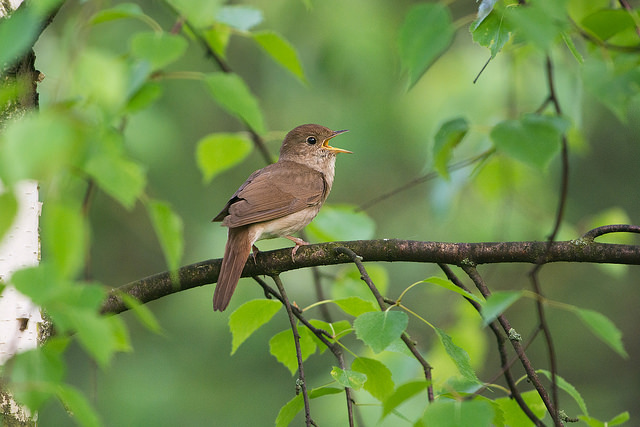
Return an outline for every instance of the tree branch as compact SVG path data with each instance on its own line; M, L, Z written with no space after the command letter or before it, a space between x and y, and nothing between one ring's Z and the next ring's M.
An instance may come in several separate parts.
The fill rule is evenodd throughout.
M554 420L557 418L557 412L546 390L542 384L534 368L526 354L524 349L519 340L515 339L509 339L526 373L529 380L536 389L547 409L547 410ZM487 299L491 294L483 279L474 266L466 265L462 267L465 272L474 283L483 296ZM513 329L511 325L504 315L503 313L497 317L497 320L502 327L506 335L510 336ZM532 420L538 425L543 425L535 416ZM529 417L529 414L526 410L525 412Z
M342 264L352 262L348 255L336 255L335 248L346 247L357 253L366 262L406 262L439 263L457 265L500 263L543 263L568 262L640 265L640 245L626 245L598 243L586 238L570 241L553 242L547 249L548 243L536 241L525 242L465 243L429 242L389 239L324 243L300 247L294 263L291 258L291 249L287 248L260 253L255 262L246 263L242 277L277 274L286 271L314 266ZM119 313L128 309L118 296L118 292L125 292L145 303L176 292L217 282L221 259L213 259L185 266L178 270L179 284L174 284L168 271L134 281L113 290L101 309L102 313Z
M299 341L300 337L291 305L287 296L286 291L278 274L271 276L277 286L285 306L289 319L294 341L298 366L298 372L299 376L296 385L300 387L303 397L305 412L305 420L308 427L315 424L311 419L309 398L307 390L302 354Z
M371 279L362 262L362 257L359 256L353 251L348 248L343 247L339 247L335 249L337 253L342 253L350 257L358 269L361 274L361 279L365 282L376 299L381 310L381 311L385 311L387 308L386 302ZM428 362L423 357L417 349L415 343L411 340L406 332L402 332L401 338L408 350L411 352L422 367L427 383L428 398L429 402L433 402L434 397L431 372L432 368Z

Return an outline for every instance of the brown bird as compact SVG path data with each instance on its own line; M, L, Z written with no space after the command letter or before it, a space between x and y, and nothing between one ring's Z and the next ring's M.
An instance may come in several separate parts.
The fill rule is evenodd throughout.
M292 240L296 244L292 250L292 259L300 246L309 244L304 240L291 236L309 224L319 211L330 192L334 178L336 153L351 153L350 151L330 146L328 141L347 130L333 131L323 126L314 124L305 124L297 127L287 134L281 146L279 160L275 163L254 172L240 187L213 221L222 221L222 225L228 227L228 238L216 288L213 297L213 309L224 311L229 303L250 253L257 240L282 237Z

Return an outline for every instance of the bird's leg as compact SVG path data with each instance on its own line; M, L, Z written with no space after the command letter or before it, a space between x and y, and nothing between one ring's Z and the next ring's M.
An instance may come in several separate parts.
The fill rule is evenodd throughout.
M252 250L251 255L253 259L255 265L256 264L257 264L256 258L257 254L259 254L260 251L254 243L252 246Z
M296 237L290 236L283 236L286 238L294 242L295 244L294 248L292 250L292 255L291 253L292 260L294 263L295 261L294 257L299 247L302 246L309 245L310 243L305 241L302 239Z

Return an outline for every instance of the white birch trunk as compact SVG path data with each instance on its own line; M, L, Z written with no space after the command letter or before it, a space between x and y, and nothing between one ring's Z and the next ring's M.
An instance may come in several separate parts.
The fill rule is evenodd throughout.
M18 202L18 211L11 228L0 242L0 283L7 283L13 272L26 267L37 265L40 259L39 221L41 205L38 199L38 184L34 181L24 181L14 187L15 195ZM30 299L19 293L11 286L6 286L0 297L0 365L2 365L15 354L37 347L39 340L38 333L43 322L39 307L35 306ZM30 412L15 402L7 390L0 390L0 406L2 410L0 417L4 425L32 425ZM8 15L18 8L23 0L10 0L0 5L0 19ZM4 191L0 182L0 194Z
M39 220L41 209L41 204L38 200L38 187L35 181L23 181L16 186L16 197L18 201L18 213L11 228L0 244L0 282L7 283L12 273L20 269L38 264L40 256L39 227ZM34 348L38 345L38 331L43 320L39 308L32 303L30 299L21 294L9 284L0 295L0 366L16 353ZM28 420L30 415L26 409L19 406L7 394L3 393L0 396L0 407L6 408L9 404L11 415L24 422Z

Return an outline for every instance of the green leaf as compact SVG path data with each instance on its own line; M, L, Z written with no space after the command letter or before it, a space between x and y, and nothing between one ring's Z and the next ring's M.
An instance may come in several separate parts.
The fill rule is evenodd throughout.
M257 299L246 302L235 310L229 317L229 327L232 334L232 347L231 354L233 355L242 343L256 331L260 327L270 321L281 306L280 302L272 300Z
M494 410L490 402L483 400L457 401L439 399L426 406L422 420L425 426L451 427L468 426L480 427L485 426L491 426L494 415Z
M121 298L126 307L131 310L143 326L152 332L157 333L162 332L162 329L156 317L150 309L136 298L124 292L117 292L117 296Z
M126 107L126 112L131 113L143 110L149 106L162 95L163 89L161 85L154 82L146 82L131 94Z
M494 7L497 0L481 0L478 9L477 16L473 23L471 28L474 29L478 27L486 18L492 11Z
M618 118L621 122L626 122L628 109L631 99L638 95L640 86L640 70L637 66L635 59L622 60L622 57L618 57L619 60L614 63L614 66L606 59L601 60L596 58L595 55L591 55L585 62L582 68L582 80L588 92L593 95L595 99L611 110Z
M107 294L103 287L95 284L85 283L79 284L62 279L52 265L43 262L39 266L20 270L12 275L11 281L18 291L28 296L37 304L43 307L56 326L56 330L61 334L70 333L75 333L74 337L78 339L81 345L96 361L101 367L105 367L116 351L126 350L130 348L127 333L121 318L117 317L107 317L99 315L99 309Z
M615 35L625 30L635 28L635 23L631 14L627 11L623 9L601 9L585 17L581 22L583 29L587 31L598 38L602 41L606 41Z
M283 406L280 410L276 419L276 427L288 427L295 417L304 407L304 403L302 394L298 394ZM315 388L309 392L309 397L312 399L333 394L343 393L344 389L329 387Z
M473 41L489 49L493 59L509 40L512 31L508 20L504 19L504 15L512 8L506 8L502 10L494 10L484 19L480 21L476 20L471 26L471 30Z
M93 24L97 24L120 19L131 18L138 18L145 15L139 5L134 3L122 3L110 8L101 10L92 16L89 22Z
M345 320L330 323L315 319L311 319L310 324L316 328L321 329L330 334L332 338L324 337L333 342L347 335L353 331L352 324ZM319 350L321 355L327 348L323 342L314 334L311 335Z
M338 205L324 205L314 220L306 229L313 239L320 241L332 241L365 240L370 239L374 236L375 230L375 223L365 212L355 212L355 205L340 204Z
M449 280L434 276L423 280L422 283L428 283L433 284L457 293L478 303L482 304L484 301L483 299L460 288L453 283Z
M560 149L562 135L569 128L569 122L563 118L547 116L536 114L527 114L518 120L506 120L496 125L492 130L490 135L497 149L515 159L541 170L545 169Z
M218 133L208 135L198 141L196 153L197 163L203 175L204 181L209 182L218 174L234 166L246 158L251 151L253 146L251 141L246 138L243 134L237 134Z
M201 33L208 46L212 49L215 54L219 55L222 59L226 59L226 51L231 34L231 29L228 25L221 23L217 23Z
M22 8L12 13L10 19L0 19L0 63L4 69L5 64L14 62L17 58L21 56L31 47L36 40L37 36L42 24L41 19L29 8Z
M121 331L117 329L117 325L109 318L98 314L98 309L105 297L105 291L101 286L84 284L84 285L71 284L59 288L56 296L51 298L45 306L55 325L62 332L75 332L81 345L94 359L102 367L106 367L116 351L123 349Z
M294 375L298 368L295 346L292 332L289 328L273 336L269 342L270 349L270 353ZM316 352L316 344L308 330L305 328L298 328L300 336L300 345L303 361Z
M53 176L74 163L82 152L81 145L82 140L76 127L65 116L49 110L34 114L28 114L21 119L10 122L6 129L0 134L0 171L5 185L10 185L20 180L27 179L35 179L41 181L49 181Z
M175 9L179 15L187 19L188 24L198 30L206 28L214 24L216 20L217 14L223 0L167 0L167 3Z
M365 313L357 317L354 322L354 327L358 338L370 347L376 354L382 351L404 332L408 324L408 317L406 313L398 311L386 311L384 312L371 312Z
M577 307L573 310L578 316L597 337L610 347L617 353L624 358L629 358L622 342L622 334L612 321L602 314L592 310L577 308Z
M84 427L98 427L103 425L100 419L83 394L76 388L66 384L59 384L56 390L57 396L67 411Z
M601 421L593 417L589 416L578 416L577 418L582 421L586 423L589 427L608 427L608 425Z
M440 341L444 347L446 352L454 363L462 376L466 380L475 383L480 383L471 365L468 353L460 347L454 344L450 336L440 329L436 327L434 327Z
M230 73L216 72L208 75L205 79L208 88L213 97L225 110L244 121L254 130L260 134L265 132L263 116L257 100L253 95L247 85L238 75Z
M272 31L264 31L253 34L254 39L273 59L299 79L302 83L306 83L306 79L297 53L290 43L279 34Z
M496 398L494 401L498 406L502 412L505 426L529 426L533 425L530 420L517 403L512 397ZM546 408L537 391L533 390L521 393L522 398L532 411L538 418L544 417L546 412Z
M375 311L379 308L370 300L365 300L359 297L355 296L344 298L333 301L339 307L346 313L353 316L357 317L364 313L369 312Z
M5 235L11 228L18 212L18 202L12 190L10 189L0 195L0 242L2 242Z
M332 299L336 300L356 296L366 301L371 301L377 307L377 302L375 298L372 294L368 286L362 279L359 270L354 266L348 266L341 270L332 287L331 291ZM389 284L389 278L387 270L383 266L375 264L371 264L367 266L367 271L371 279L382 295L386 294Z
M409 87L413 86L434 62L451 44L455 32L449 10L442 3L424 3L415 6L408 12L400 29L399 38L399 51L402 64L409 74Z
M124 57L110 52L93 49L84 49L82 54L77 57L77 65L74 71L71 87L67 96L71 97L75 96L84 105L99 106L99 113L103 114L107 119L120 114L128 99L130 92L130 83L131 73L130 64L126 62Z
M37 411L54 393L56 387L61 383L65 373L65 365L62 355L66 340L55 338L53 343L46 342L42 347L20 353L13 357L10 370L5 371L10 375L11 389L15 398L27 406L31 411Z
M225 24L232 28L245 32L259 24L263 21L263 14L261 10L247 5L230 5L221 7L217 14L216 18L218 22Z
M491 323L511 305L519 299L522 295L522 291L496 291L482 304L481 314L483 318L483 327Z
M556 382L558 387L566 392L571 396L578 405L583 414L584 415L588 416L588 412L585 401L575 387L560 376L556 374ZM544 369L540 369L535 372L544 374L551 382L552 380L552 373Z
M45 304L53 298L59 293L61 288L64 288L67 283L60 280L58 275L50 263L43 262L37 266L25 268L17 271L11 275L10 282L20 292L31 299L37 305L41 306Z
M111 333L114 339L114 347L115 351L126 352L131 352L133 349L130 338L129 331L122 317L119 316L106 315L102 317L107 320L110 325L111 329Z
M448 121L443 124L437 132L434 139L433 155L434 159L434 167L442 177L449 180L448 164L452 156L453 150L462 140L469 130L468 122L463 118L459 117Z
M94 156L88 160L85 166L85 170L95 181L100 188L120 203L126 208L130 210L134 207L136 201L143 191L146 185L146 175L144 169L137 163L124 157L120 154L109 152L104 152Z
M429 384L425 381L413 381L400 385L383 403L383 410L382 417L384 417L396 409L400 405L416 395L426 389Z
M288 427L295 417L304 407L303 394L299 394L294 397L281 408L277 416L275 423L276 427Z
M540 0L529 3L525 6L520 5L511 7L509 13L504 16L509 22L510 27L519 35L541 50L548 51L561 33L570 27L569 21L566 10L566 4L567 0Z
M150 200L146 205L150 217L155 231L161 246L168 266L170 270L176 272L179 266L184 247L183 234L183 223L181 218L165 202Z
M363 385L367 380L367 376L363 373L357 372L350 370L344 370L338 367L334 366L330 373L333 378L341 385L344 387L348 387L357 390L361 389Z
M620 425L626 422L630 419L630 416L628 411L626 411L619 414L613 418L607 423L609 427Z
M358 357L353 362L351 367L353 371L357 371L367 376L363 388L375 398L382 402L384 402L394 391L395 386L392 377L391 371L381 362L377 360L368 358Z
M84 264L88 227L79 207L72 207L51 202L43 212L43 244L51 260L62 277L74 277L80 270Z
M584 63L584 57L577 48L573 40L570 35L569 35L565 32L561 33L563 41L572 54L578 63L581 65Z
M138 59L147 61L150 63L153 70L161 69L174 62L184 54L188 45L187 41L183 38L177 35L165 33L149 32L139 32L132 37L130 43L130 50L132 55Z

